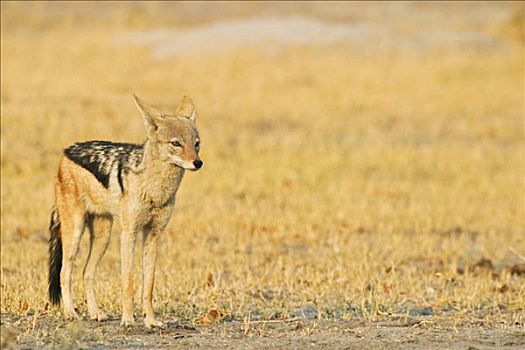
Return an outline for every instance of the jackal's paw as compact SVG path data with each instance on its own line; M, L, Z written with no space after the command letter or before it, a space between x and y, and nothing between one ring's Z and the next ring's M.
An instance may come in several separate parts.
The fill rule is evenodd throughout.
M91 320L95 320L99 322L107 321L108 317L104 312L100 311L97 311L95 312L90 313L90 318Z
M78 314L77 314L75 310L65 310L64 313L65 318L69 321L75 321L80 320L80 318Z
M132 317L130 318L123 318L121 322L121 326L128 327L130 327L134 325L134 318Z
M144 321L146 328L163 328L166 326L160 321L158 321L154 319L145 319Z

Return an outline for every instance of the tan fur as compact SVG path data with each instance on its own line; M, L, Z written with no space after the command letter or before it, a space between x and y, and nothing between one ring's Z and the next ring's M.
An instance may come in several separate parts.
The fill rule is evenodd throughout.
M175 196L183 177L185 169L196 170L195 161L200 162L195 109L190 99L184 96L175 113L171 115L160 113L154 108L145 104L135 95L135 101L144 118L148 136L144 149L142 161L136 166L129 164L129 170L119 179L114 170L109 173L109 182L107 188L89 171L65 156L61 159L55 188L56 196L56 208L60 222L60 231L63 254L60 281L62 287L64 312L67 318L77 318L71 292L71 275L81 236L86 225L90 232L90 251L84 270L84 281L86 288L88 312L90 317L100 321L106 319L106 315L98 309L95 298L94 287L94 278L97 265L107 248L114 217L119 217L123 229L120 236L122 299L122 325L129 325L134 322L133 307L133 260L135 243L138 233L143 234L143 308L145 316L144 322L147 327L163 325L155 320L152 304L152 299L158 239L173 213L175 202Z

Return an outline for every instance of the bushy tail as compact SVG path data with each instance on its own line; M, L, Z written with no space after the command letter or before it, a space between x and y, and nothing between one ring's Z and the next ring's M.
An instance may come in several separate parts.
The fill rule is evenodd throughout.
M48 283L49 299L53 305L59 305L61 298L60 274L62 266L62 256L63 254L62 249L61 228L60 219L56 207L53 207L49 228L50 233L49 244L49 274L48 278L49 284Z

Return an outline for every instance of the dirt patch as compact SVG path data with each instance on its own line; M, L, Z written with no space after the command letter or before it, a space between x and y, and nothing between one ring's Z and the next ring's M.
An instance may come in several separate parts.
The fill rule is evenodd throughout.
M51 317L36 318L32 316L21 317L4 314L2 318L2 348L27 349L69 349L74 348L107 349L111 348L130 349L218 348L239 349L255 349L272 348L276 349L295 348L340 349L409 349L432 348L463 349L521 349L525 344L525 331L523 326L500 327L477 324L454 326L445 322L435 323L427 319L410 317L392 318L381 321L369 321L360 319L341 321L311 320L297 319L296 320L247 322L227 322L211 325L193 325L168 321L164 329L146 330L139 322L135 327L125 328L120 326L119 320L114 319L103 323L84 321L68 323Z
M230 19L188 28L164 28L131 33L114 38L116 44L131 43L150 47L155 58L161 59L195 53L206 54L251 48L263 49L266 53L274 53L288 47L324 47L337 44L346 49L371 52L380 50L406 52L428 52L432 50L472 50L485 52L510 48L510 43L488 30L504 19L510 17L512 9L499 8L496 12L493 8L479 8L476 19L471 19L471 10L445 6L438 8L423 8L415 6L398 6L389 4L379 9L397 14L393 16L381 17L367 16L356 8L354 19L347 21L328 21L310 17L298 16L260 16L234 20ZM435 13L436 10L441 11L440 25L436 27L436 19L427 12ZM469 11L465 16L457 16L458 11ZM400 17L404 23L400 27Z

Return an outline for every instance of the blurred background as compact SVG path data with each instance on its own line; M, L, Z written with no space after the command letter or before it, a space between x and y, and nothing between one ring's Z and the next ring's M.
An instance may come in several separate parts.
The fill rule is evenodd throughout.
M143 122L132 101L133 92L165 112L173 110L182 95L190 96L198 109L204 167L200 172L187 174L178 196L177 211L167 230L161 258L157 291L165 313L183 309L187 318L196 313L191 304L207 309L211 302L234 316L259 307L265 318L314 300L320 308L374 313L380 310L402 310L409 302L443 308L484 309L502 303L515 312L524 301L523 287L509 275L501 280L468 280L450 290L447 278L457 275L462 267L487 257L499 273L525 255L524 202L524 8L523 3L307 2L1 2L1 162L2 312L23 312L45 306L46 229L53 200L53 185L61 150L74 142L96 139L141 143L144 139ZM106 307L118 307L118 275L111 269L118 265L118 244L115 239L100 269L105 285L102 297ZM400 266L417 261L422 268L389 278L384 266ZM426 276L428 267L442 271L441 277ZM510 293L493 292L503 284L510 286ZM262 301L254 291L268 292ZM188 286L197 291L190 295L184 294Z

